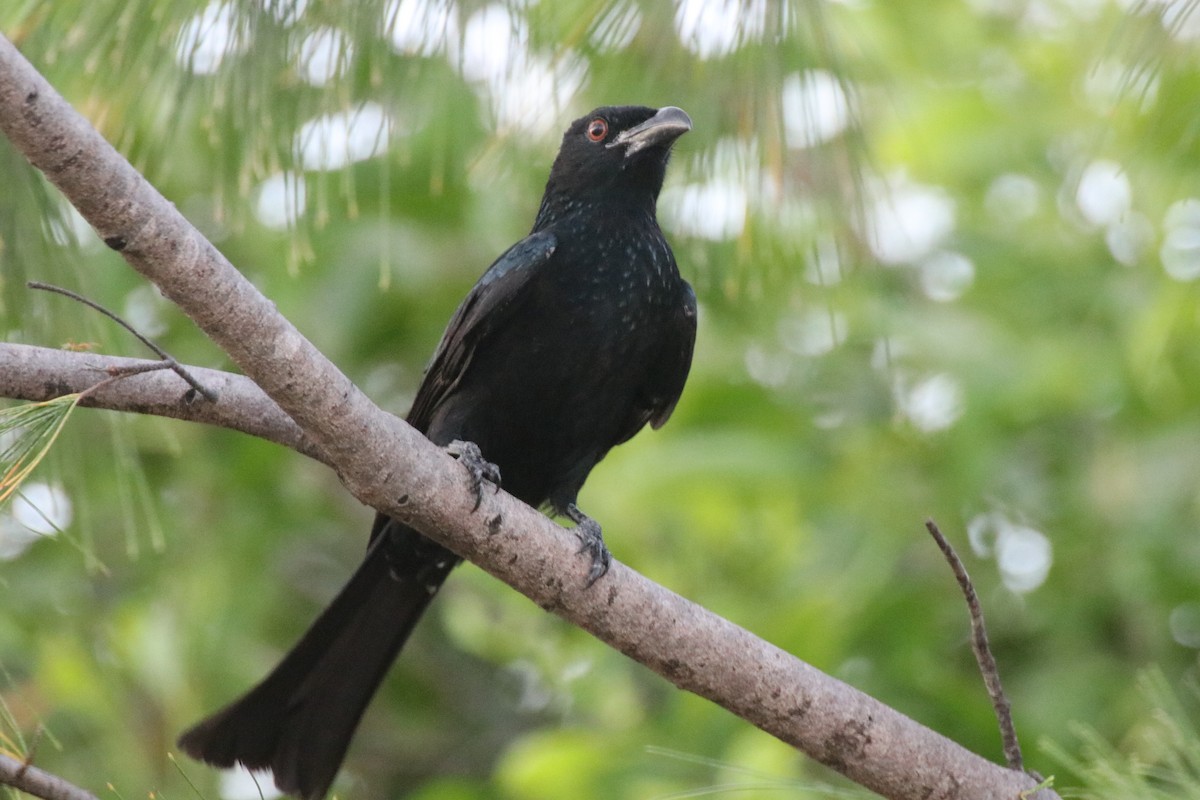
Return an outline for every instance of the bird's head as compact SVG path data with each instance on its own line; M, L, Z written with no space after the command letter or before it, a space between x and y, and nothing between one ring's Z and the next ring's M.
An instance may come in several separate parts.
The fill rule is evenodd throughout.
M601 199L640 205L648 202L652 208L662 186L671 148L675 141L692 127L691 119L682 109L668 106L660 109L638 106L614 106L598 108L573 122L565 133L547 185L547 201L552 195L580 202Z

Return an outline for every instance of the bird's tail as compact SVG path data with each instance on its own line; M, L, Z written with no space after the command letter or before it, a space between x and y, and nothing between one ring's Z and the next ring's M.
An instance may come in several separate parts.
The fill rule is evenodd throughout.
M271 769L278 789L311 800L322 798L336 775L362 714L416 623L458 559L417 532L380 515L366 558L345 586L275 669L260 683L236 701L186 731L177 743L188 755L217 766L231 767L237 762L251 769Z

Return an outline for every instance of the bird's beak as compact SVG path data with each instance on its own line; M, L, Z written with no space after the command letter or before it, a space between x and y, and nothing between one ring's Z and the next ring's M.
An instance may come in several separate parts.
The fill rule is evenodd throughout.
M678 107L669 106L658 110L654 116L639 125L621 132L607 147L624 146L626 159L639 151L655 145L669 145L692 128L692 122L688 114Z

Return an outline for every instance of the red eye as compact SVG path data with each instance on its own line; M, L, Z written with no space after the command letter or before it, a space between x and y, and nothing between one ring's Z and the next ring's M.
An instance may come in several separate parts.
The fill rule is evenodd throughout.
M594 142L599 142L603 140L607 134L608 130L608 124L603 118L594 118L588 125L586 131L588 138Z

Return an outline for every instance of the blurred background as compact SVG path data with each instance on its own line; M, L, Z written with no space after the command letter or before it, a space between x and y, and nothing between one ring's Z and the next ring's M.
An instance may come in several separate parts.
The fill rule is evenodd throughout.
M677 145L659 215L702 308L692 379L669 425L617 449L595 470L580 499L621 561L986 756L1001 760L997 728L969 648L966 612L953 578L922 524L936 518L976 579L1029 764L1083 797L1196 797L1200 780L1196 693L1200 625L1200 15L1189 2L1078 0L794 0L212 0L14 0L0 6L0 30L307 335L382 406L403 415L449 314L490 261L529 229L563 128L597 104L681 105L696 125ZM261 678L358 563L371 517L320 464L244 435L157 419L80 410L20 497L0 514L0 746L20 754L37 735L37 763L97 792L129 796L258 798L253 782L172 755L177 733ZM366 716L336 789L340 797L510 798L828 797L848 784L777 741L628 661L467 564L451 578ZM5 340L147 357L126 333L68 300L23 288L29 278L67 286L118 311L184 362L229 369L224 355L101 243L45 181L0 141L0 320Z

